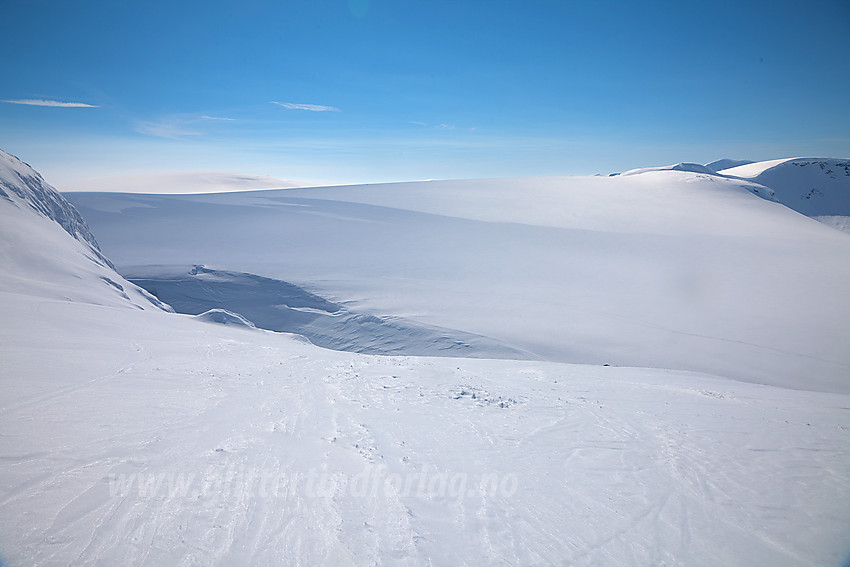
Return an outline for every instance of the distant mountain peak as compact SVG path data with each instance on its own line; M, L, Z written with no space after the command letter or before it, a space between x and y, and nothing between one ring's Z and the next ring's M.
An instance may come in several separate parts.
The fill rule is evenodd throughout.
M753 163L722 170L718 174L727 177L743 179L764 185L772 189L776 200L794 210L814 218L832 216L850 217L850 159L817 157L815 158L787 158Z

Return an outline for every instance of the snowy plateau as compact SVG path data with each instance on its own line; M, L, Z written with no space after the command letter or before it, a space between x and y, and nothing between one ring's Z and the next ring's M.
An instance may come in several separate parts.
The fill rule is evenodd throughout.
M754 163L730 160L634 170L615 176L440 181L199 194L59 193L26 164L0 151L0 565L846 565L850 546L850 233L850 159L800 158Z

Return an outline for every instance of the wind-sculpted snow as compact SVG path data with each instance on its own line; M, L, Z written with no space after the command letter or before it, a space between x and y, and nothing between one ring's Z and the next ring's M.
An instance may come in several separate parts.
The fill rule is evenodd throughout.
M525 359L531 357L526 353L500 345L491 340L464 332L435 328L409 322L399 317L381 317L355 312L287 282L250 274L214 270L200 266L186 269L155 266L132 270L126 274L129 280L147 290L179 312L195 315L206 320L234 324L233 316L263 329L299 334L321 347L371 354L399 354L430 356L454 356Z
M224 325L233 325L253 329L257 328L252 322L239 314L228 311L223 309L215 308L196 315L195 319L206 322Z

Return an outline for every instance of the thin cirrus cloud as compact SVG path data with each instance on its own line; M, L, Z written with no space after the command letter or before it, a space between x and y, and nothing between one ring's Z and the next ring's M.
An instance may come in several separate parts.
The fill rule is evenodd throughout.
M226 117L219 117L204 115L200 117L205 120L224 121L236 121L237 119Z
M40 99L16 99L12 100L4 100L0 101L6 103L23 105L47 107L76 108L98 108L98 106L79 102L68 102Z
M301 104L285 102L269 101L272 103L288 109L299 110L304 110L316 112L340 112L340 109L335 107L329 106L309 104Z

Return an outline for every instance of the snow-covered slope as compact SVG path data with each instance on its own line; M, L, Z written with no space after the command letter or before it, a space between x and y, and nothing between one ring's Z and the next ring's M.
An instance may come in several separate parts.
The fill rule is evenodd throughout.
M800 388L849 391L850 298L845 289L850 277L850 238L779 205L750 194L758 185L742 180L681 171L652 171L628 176L426 182L204 195L164 196L79 193L68 195L95 229L106 251L121 268L142 277L148 264L203 265L213 269L254 274L293 283L357 311L471 333L547 360L684 369Z
M199 318L160 311L117 308L127 301L107 301L100 280L61 267L79 251L58 224L22 206L3 205L0 265L6 283L22 278L30 285L6 287L0 297L0 565L100 564L107 565L453 564L686 565L837 565L847 556L850 521L850 395L783 389L690 372L523 361L374 356L324 350L288 335L253 329L237 316L215 311ZM460 220L466 228L492 225L515 236L519 252L531 252L514 223L473 221L467 217L507 214L500 208L450 206L457 216L354 206L352 199L333 208L332 190L322 198L242 195L217 218L232 229L240 214L257 221L258 206L312 210L311 220L394 227L401 220L426 219L434 237ZM792 260L802 231L840 260L844 250L824 235L834 232L790 213L762 218L766 206L786 210L729 186L703 190L727 194L731 234L740 233L753 214L766 234L764 271L777 259L772 230L787 223ZM698 233L712 226L691 216L712 200L697 190L694 211L684 206L683 226L647 219L623 227L641 246L681 237L691 220ZM408 209L443 209L459 185L406 185ZM610 185L601 196L578 192L571 198L597 206L619 193L626 203L638 184ZM374 186L353 191L359 201L400 199L395 186ZM112 198L102 204L131 216L153 202ZM512 181L492 193L496 203L520 198ZM545 298L554 287L520 289L514 297L524 309L533 290ZM684 188L665 185L655 197L671 199ZM460 185L469 200L488 183ZM45 233L53 225L64 237L12 238ZM201 200L173 204L194 215ZM324 261L332 268L340 254L327 246ZM36 244L40 254L9 256L11 246L30 252ZM491 241L470 230L483 254ZM585 208L588 217L560 222L603 223ZM445 261L456 268L459 258L444 246ZM380 267L382 250L372 250L371 268ZM568 233L575 239L600 231L587 229ZM154 221L149 237L170 225ZM57 297L55 289L72 290L73 299ZM729 238L752 247L744 233ZM307 239L280 243L288 247L304 246ZM565 187L555 180L550 199ZM535 188L546 202L545 182ZM170 220L189 222L188 213ZM354 230L333 238L354 238Z
M463 565L499 564L772 566L839 565L848 550L850 479L850 396L780 389L683 372L519 361L381 357L323 350L285 336L199 322L183 316L28 298L9 302L1 295L0 380L0 553L9 565L103 564L108 565Z
M749 180L769 187L773 190L775 199L785 205L810 217L835 216L850 217L850 159L818 158L795 158L766 161L748 164L720 171L720 174Z
M20 160L0 150L0 253L3 269L0 275L0 292L24 293L76 301L143 308L163 307L157 300L145 291L126 281L115 272L110 262L101 252L87 225L75 208L43 180L41 176Z

